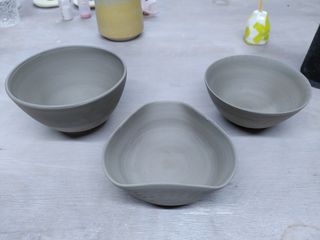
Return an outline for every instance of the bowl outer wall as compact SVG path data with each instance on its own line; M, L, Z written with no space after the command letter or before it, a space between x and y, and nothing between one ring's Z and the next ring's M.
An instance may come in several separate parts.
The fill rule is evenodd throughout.
M100 125L107 120L117 105L122 95L123 90L125 85L126 77L113 91L106 95L94 101L80 105L75 107L63 109L42 109L34 108L22 104L13 100L21 109L34 119L43 124L51 128L55 129L59 131L73 133L86 131L94 128Z

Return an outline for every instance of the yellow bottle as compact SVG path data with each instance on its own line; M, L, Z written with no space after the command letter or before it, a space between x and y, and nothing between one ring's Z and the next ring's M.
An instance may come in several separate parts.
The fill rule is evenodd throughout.
M143 29L143 17L140 0L95 0L95 4L97 21L100 34L105 37L111 40L118 41L124 41L132 39L136 37L142 33Z

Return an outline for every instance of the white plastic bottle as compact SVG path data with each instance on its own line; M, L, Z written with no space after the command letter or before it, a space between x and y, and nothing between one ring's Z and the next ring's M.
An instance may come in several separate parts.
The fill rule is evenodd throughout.
M73 15L71 5L70 0L59 0L59 5L61 12L63 20L68 21L73 19Z
M89 4L89 0L78 0L79 13L81 18L85 19L90 18L92 14L91 13L90 5Z

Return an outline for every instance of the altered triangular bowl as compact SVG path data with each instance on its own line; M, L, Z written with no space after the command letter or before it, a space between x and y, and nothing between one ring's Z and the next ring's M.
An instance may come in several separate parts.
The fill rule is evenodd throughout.
M106 175L115 185L127 191L134 196L149 203L166 206L176 206L189 204L198 200L206 194L223 187L228 183L234 174L236 161L234 148L229 138L222 129L208 120L198 112L188 105L177 102L153 102L142 107L127 119L112 135L105 149L104 162Z

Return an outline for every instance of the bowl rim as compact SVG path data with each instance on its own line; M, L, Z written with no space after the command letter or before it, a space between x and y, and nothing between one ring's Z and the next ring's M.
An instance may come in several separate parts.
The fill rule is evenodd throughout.
M290 114L301 110L305 107L307 106L310 101L312 94L311 86L309 82L305 76L301 73L290 66L280 61L270 57L261 56L257 55L249 55L242 54L238 55L231 55L220 59L216 61L209 65L205 73L205 76L204 81L206 86L210 93L212 93L217 99L231 107L244 112L251 114L255 114L265 116L281 116ZM237 106L225 100L215 93L215 91L209 86L208 79L208 75L211 68L215 65L230 59L243 59L241 58L246 58L266 60L267 61L272 62L293 72L299 76L301 80L304 80L307 92L306 93L306 101L301 105L300 106L287 111L271 112L267 112L255 111L245 108Z
M214 122L210 120L204 115L198 111L190 105L183 102L177 101L155 101L144 104L138 108L121 122L121 124L113 131L108 140L104 146L103 151L102 164L106 178L110 180L117 187L129 190L151 188L161 188L165 187L170 188L188 188L192 189L213 190L219 189L224 187L231 181L235 174L238 165L237 156L236 152L235 147L227 133L218 125ZM119 129L123 127L124 124L141 110L147 107L154 105L158 105L160 104L172 104L181 105L193 111L197 114L201 116L203 119L211 124L220 131L220 132L225 138L230 145L233 157L233 168L230 174L222 184L218 185L210 185L188 184L162 183L161 182L148 184L148 183L131 184L129 183L120 183L114 179L109 173L105 163L105 161L110 142Z
M5 89L9 97L15 102L23 106L26 106L34 109L45 110L60 110L73 108L82 106L96 101L97 100L102 98L107 95L119 86L125 80L127 73L127 68L125 64L121 58L116 54L108 50L98 47L86 45L69 45L65 46L53 48L43 51L37 53L28 58L21 62L16 66L14 68L8 75L5 81ZM17 71L26 64L44 55L65 50L74 49L90 49L102 51L107 53L115 58L119 61L123 68L123 72L120 78L118 79L117 83L110 88L106 91L94 97L78 102L70 104L49 105L39 104L29 102L22 100L14 95L10 90L9 83L13 78Z

